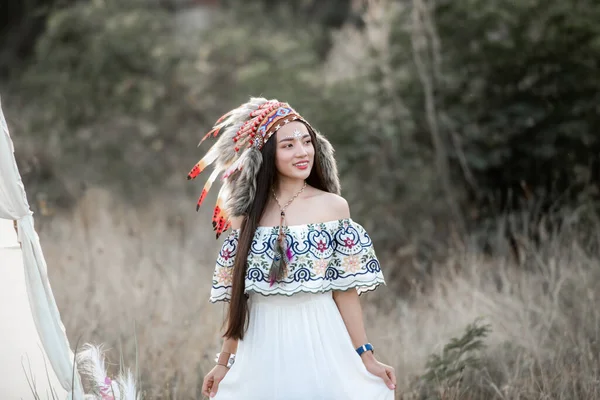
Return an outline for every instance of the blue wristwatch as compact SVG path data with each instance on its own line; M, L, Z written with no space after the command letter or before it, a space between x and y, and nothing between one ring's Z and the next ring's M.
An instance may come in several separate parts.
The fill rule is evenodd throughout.
M372 345L373 344L367 343L357 348L356 351L360 357L365 351L370 351L374 352L374 349Z

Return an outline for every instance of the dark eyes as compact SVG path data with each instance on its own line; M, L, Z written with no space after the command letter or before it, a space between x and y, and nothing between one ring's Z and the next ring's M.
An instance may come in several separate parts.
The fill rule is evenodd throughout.
M288 143L284 145L284 148L288 148L293 146L293 144L292 143ZM310 139L308 139L304 141L304 144L308 144L312 143L312 140Z

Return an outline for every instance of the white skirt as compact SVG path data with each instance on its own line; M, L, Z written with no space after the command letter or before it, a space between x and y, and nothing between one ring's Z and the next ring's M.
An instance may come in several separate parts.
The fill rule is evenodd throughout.
M277 295L265 296L251 292L249 300L250 319L248 329L243 340L239 342L235 362L220 384L214 400L224 400L394 400L394 391L388 388L382 379L367 371L360 357L355 351L346 327L330 292L319 294L298 293L291 296Z

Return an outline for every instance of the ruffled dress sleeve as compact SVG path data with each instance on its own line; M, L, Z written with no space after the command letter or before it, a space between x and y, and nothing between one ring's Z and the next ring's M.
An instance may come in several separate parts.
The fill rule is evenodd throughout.
M212 284L209 301L213 303L220 301L230 301L231 297L231 293L234 263L238 242L239 230L233 230L226 238L223 243L218 255L213 275Z
M356 289L359 295L365 292L374 290L381 284L385 285L385 280L371 239L364 227L350 219L341 221L337 229L333 230L330 245L331 255L327 259L327 268L325 272L325 280L331 283L332 289L339 290Z
M288 265L286 276L272 285L268 279L269 269L273 262L275 244L278 236L278 228L264 228L258 230L249 254L245 287L246 292L256 292L265 295L292 295L299 292L318 293L334 290L346 290L355 288L359 295L386 283L370 237L361 225L349 219L343 219L328 222L286 227L286 244L293 258Z
M290 296L296 293L322 293L327 291L355 289L359 295L372 290L386 283L370 237L362 226L349 218L328 222L294 226L285 228L286 243L292 257L287 267L287 272L284 278L271 284L268 278L279 230L275 227L259 227L252 242L246 266L245 293L253 292L265 295L285 295ZM210 302L230 301L231 295L234 262L238 245L239 230L235 230L225 239L218 255L213 277L210 298Z

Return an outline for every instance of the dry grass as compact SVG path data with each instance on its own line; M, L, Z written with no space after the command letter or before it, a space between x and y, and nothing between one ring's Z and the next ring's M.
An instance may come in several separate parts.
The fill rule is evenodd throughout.
M104 342L116 351L108 354L111 360L118 360L121 349L127 366L136 367L136 350L142 378L141 387L147 398L195 398L198 378L212 363L211 359L219 346L219 331L222 307L209 305L208 300L212 271L209 260L214 257L218 244L207 229L208 217L200 218L193 212L194 202L179 202L171 198L155 199L150 206L138 209L115 202L107 191L91 190L80 202L72 214L56 216L37 225L49 267L52 287L72 344L81 335L81 342Z
M37 225L49 266L51 283L72 343L81 336L81 341L103 342L113 348L110 359L117 361L121 350L127 367L135 367L137 353L144 399L197 399L203 374L212 366L212 358L220 346L219 330L224 308L207 303L214 258L220 242L214 240L207 215L193 213L194 200L184 197L155 197L149 206L134 208L115 201L105 190L91 190L80 202L72 214L39 219ZM461 335L464 327L483 316L492 328L482 360L483 366L475 371L466 371L460 387L448 389L442 381L435 397L450 399L600 399L598 344L600 332L600 311L597 306L600 286L600 268L598 255L589 251L591 245L576 241L567 230L562 234L546 238L542 250L528 252L530 258L523 266L515 266L504 258L487 258L472 251L461 250L444 265L438 266L435 286L426 293L416 294L408 301L398 299L391 314L374 305L380 295L392 296L388 288L364 297L369 338L381 349L380 358L396 367L399 380L399 398L419 398L414 379L423 374L425 362L431 353L439 351L450 338Z

